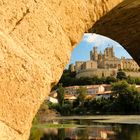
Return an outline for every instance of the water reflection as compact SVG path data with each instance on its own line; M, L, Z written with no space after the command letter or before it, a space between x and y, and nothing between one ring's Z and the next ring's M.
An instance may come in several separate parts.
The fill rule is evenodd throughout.
M64 124L74 124L78 125L74 127L58 128L51 128L33 127L31 131L31 133L30 140L140 140L140 125L130 125L122 124L124 125L118 124L113 124L99 123L95 123L92 119L84 120L80 119L74 120L66 120L62 119L64 120L59 120L59 123Z

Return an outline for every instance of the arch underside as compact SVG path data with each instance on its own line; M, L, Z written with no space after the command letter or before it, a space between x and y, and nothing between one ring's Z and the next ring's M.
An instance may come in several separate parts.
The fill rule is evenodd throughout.
M108 37L118 42L126 49L139 65L140 65L140 0L126 0L120 4L104 16L98 21L97 21L89 31L90 32L92 32L100 34Z

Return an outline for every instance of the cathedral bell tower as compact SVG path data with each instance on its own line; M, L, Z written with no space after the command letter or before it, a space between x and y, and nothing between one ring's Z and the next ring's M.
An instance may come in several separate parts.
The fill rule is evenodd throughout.
M92 60L97 61L98 59L98 54L97 47L93 47L93 51L90 52L90 60Z

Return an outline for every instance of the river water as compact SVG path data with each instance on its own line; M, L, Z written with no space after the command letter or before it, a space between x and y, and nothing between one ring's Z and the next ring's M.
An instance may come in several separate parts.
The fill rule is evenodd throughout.
M33 126L31 132L30 140L140 140L140 116L91 116L77 116L73 117L64 117L56 118L45 124Z

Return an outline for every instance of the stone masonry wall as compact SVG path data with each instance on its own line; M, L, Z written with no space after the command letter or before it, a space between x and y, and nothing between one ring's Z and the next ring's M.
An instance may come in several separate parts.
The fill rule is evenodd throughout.
M51 0L0 0L0 140L27 140L29 136L32 120L40 106L40 105L49 93L53 85L57 83L64 69L70 58L71 51L80 40L84 32L87 32L90 27L102 16L106 14L110 10L123 0Z

